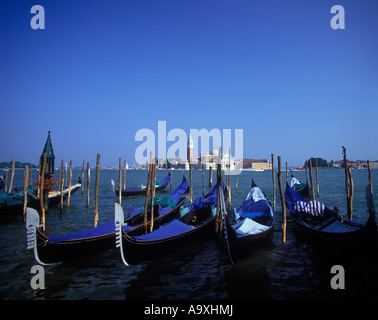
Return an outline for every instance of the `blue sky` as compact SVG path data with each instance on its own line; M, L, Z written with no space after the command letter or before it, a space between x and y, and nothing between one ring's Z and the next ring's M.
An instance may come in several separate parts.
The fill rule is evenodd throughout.
M241 0L185 0L51 1L1 0L0 5L0 103L3 134L0 161L16 160L37 163L50 129L56 160L73 160L74 165L81 166L83 159L95 165L97 152L101 154L101 165L117 165L119 156L133 164L135 151L140 143L134 140L138 129L147 128L157 132L158 120L167 121L167 131L175 128L188 129L244 129L244 158L270 158L271 153L278 155L291 166L302 164L308 157L317 156L330 160L342 159L342 145L346 145L348 158L378 160L378 1L279 0L263 1ZM44 6L46 30L32 30L30 8L36 4ZM345 8L345 30L332 30L330 8L337 3Z

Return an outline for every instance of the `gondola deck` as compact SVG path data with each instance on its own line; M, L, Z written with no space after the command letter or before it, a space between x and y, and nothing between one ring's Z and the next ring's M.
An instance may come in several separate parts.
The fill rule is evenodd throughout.
M114 220L110 221L99 226L71 234L60 236L46 236L42 231L39 225L39 218L38 213L30 208L28 208L26 226L29 234L33 233L34 235L28 238L35 238L30 243L29 248L34 248L35 259L42 264L49 264L69 259L88 254L99 252L108 249L114 248L115 227ZM175 200L175 207L163 208L158 205L155 206L154 229L178 216L179 212L180 206L184 204L189 192L189 187L188 183L184 177L182 182L178 188L170 194L171 198ZM133 224L131 219L125 219L124 231L131 235L140 233L143 228L143 223ZM147 229L150 225L150 221L147 222ZM37 217L27 219L33 215Z

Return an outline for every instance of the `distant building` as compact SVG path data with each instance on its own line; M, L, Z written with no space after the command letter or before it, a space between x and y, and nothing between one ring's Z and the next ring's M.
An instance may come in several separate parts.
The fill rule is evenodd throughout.
M266 159L243 159L243 169L258 170L271 170L272 168L272 166L270 162Z

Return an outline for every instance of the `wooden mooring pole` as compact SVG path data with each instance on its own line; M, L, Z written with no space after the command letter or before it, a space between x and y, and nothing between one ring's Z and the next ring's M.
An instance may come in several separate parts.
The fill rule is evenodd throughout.
M350 215L348 215L348 219L351 220L352 220L353 209L353 205L354 189L354 184L352 175L351 168L348 168L349 182L349 188L350 186L349 193L349 199Z
M368 159L367 161L368 169L368 173L369 183L371 195L373 196L373 191L372 178L370 165L370 161Z
M154 201L155 193L156 175L156 157L155 160L152 164L152 169L151 188L151 209L150 228L150 232L154 231L153 230L154 222L153 224L154 216Z
M72 181L72 160L70 160L70 164L69 173L70 177L69 178L69 185L68 194L67 205L69 208L70 204L71 191Z
M90 165L88 161L87 164L87 208L89 208L89 204L90 192Z
M204 194L204 166L202 163L202 194L204 197L205 192Z
M24 169L23 186L23 212L24 222L25 220L26 215L27 201L27 197L28 179L28 167L26 164Z
M319 197L319 186L318 171L318 158L316 158L316 182L317 194L318 199Z
M81 192L83 195L84 189L84 176L85 164L85 160L83 160L82 172L81 179Z
M11 178L9 187L8 192L9 193L13 192L12 191L14 177L15 169L15 160L13 157L12 161Z
M39 192L40 200L40 204L42 215L42 221L41 221L43 225L43 232L45 232L45 215L44 196L44 175L46 164L46 153L43 154L43 159L41 171L39 172L40 176L40 194Z
M95 215L94 222L94 227L97 227L98 219L99 219L98 214L98 195L100 170L100 154L97 154L96 172L95 189L95 196L94 213L94 217Z
M352 202L350 199L351 193L350 182L351 184L349 173L347 160L346 155L346 149L343 145L342 147L343 151L342 150L343 155L345 170L345 184L347 200L347 207L348 219L351 220L353 212L352 205L351 207Z
M192 175L192 164L190 160L189 161L189 168L190 184L190 203L192 203L193 191Z
M147 231L147 216L148 210L147 210L149 195L150 197L150 187L152 175L152 166L151 168L152 162L152 151L150 151L150 162L148 166L148 173L146 189L146 193L144 209L144 219L143 223L144 227L144 232L146 235Z
M313 182L312 167L312 162L310 158L309 163L309 173L310 177L311 189L311 194L312 200L315 200L315 198L314 186Z
M273 208L275 212L276 206L276 186L275 177L274 160L274 154L271 154L272 168L272 175L273 191Z
M278 156L278 175L277 173L278 178L278 182L281 200L282 212L282 241L285 245L286 241L286 223L287 225L286 218L286 207L283 190L282 185L282 175L281 162L281 158L282 157Z
M64 162L65 161L61 160L61 165L59 173L61 175L60 180L60 194L61 192L60 199L60 211L61 215L63 213L64 201L63 191L64 187Z
M119 158L119 203L121 206L122 190L122 160L123 159Z

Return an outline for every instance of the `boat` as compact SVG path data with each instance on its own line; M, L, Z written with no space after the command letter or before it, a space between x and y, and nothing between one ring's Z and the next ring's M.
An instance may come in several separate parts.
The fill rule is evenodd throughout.
M299 193L305 198L309 198L310 196L310 189L307 183L306 184L302 183L296 178L295 178L293 174L292 173L290 183L290 187Z
M114 220L107 222L96 227L81 231L76 233L59 236L47 236L43 231L39 223L39 216L37 211L31 208L27 208L26 219L26 224L28 244L28 249L33 249L35 258L38 263L46 265L90 254L95 254L115 247L115 225ZM155 202L154 209L154 218L153 223L154 229L177 217L180 211L180 206L182 206L187 198L189 193L189 184L184 176L181 183L168 197L174 202L174 207L169 206L165 207ZM133 223L132 216L125 217L124 226L124 230L127 235L139 234L144 228L143 222ZM147 230L150 226L150 220L147 224Z
M294 222L300 234L310 242L325 249L335 249L338 251L343 249L350 250L350 245L360 245L368 239L372 232L376 231L375 216L372 209L369 213L368 221L363 225L352 220L348 221L343 218L339 213L339 209L336 205L333 210L317 200L307 200L298 192L287 185L285 193L285 199L286 205Z
M163 255L173 251L173 250L189 243L195 239L199 239L204 235L214 234L215 228L216 214L217 194L218 184L216 184L204 197L199 197L189 206L180 208L180 216L161 227L149 233L145 234L140 229L138 234L128 234L125 230L123 221L124 217L122 208L119 204L115 204L116 245L120 251L121 259L125 265L134 265Z
M141 195L145 195L147 191L147 190L146 186L141 185L140 187L121 189L121 196L124 197L134 196ZM160 181L156 181L155 190L156 192L164 190L167 186L171 179L171 173L169 172L168 176L164 179ZM113 179L111 179L111 183L113 190L114 194L119 197L119 188L116 188L115 184Z
M228 236L229 247L233 262L239 259L244 255L249 253L255 249L261 244L272 238L274 227L275 215L272 203L269 199L256 184L253 178L251 188L245 200L238 209L234 208L234 212L232 216L230 215L225 219Z
M5 193L0 195L0 221L8 221L20 219L23 215L23 210L24 192L17 192ZM38 192L37 188L28 188L27 193L27 206L31 208L38 210L40 209L40 199L38 196ZM51 207L59 205L61 201L61 194L60 190L56 191L50 191L48 196L49 202L49 207ZM78 181L75 185L71 186L71 195L81 188L81 182L80 177ZM63 194L64 200L67 199L70 188L63 189Z
M28 206L32 208L39 209L40 209L40 199L38 195L38 191L35 187L32 192L28 193L29 199ZM61 202L61 192L62 191L59 190L55 191L50 191L49 194L48 199L49 199L48 203L49 207L58 206ZM70 196L72 196L75 192L81 188L81 179L79 175L78 181L76 184L71 186L71 189L68 186L68 188L63 189L63 196L64 200L68 198L69 191L71 190Z
M3 176L0 176L0 190L5 186L4 179L3 181Z

